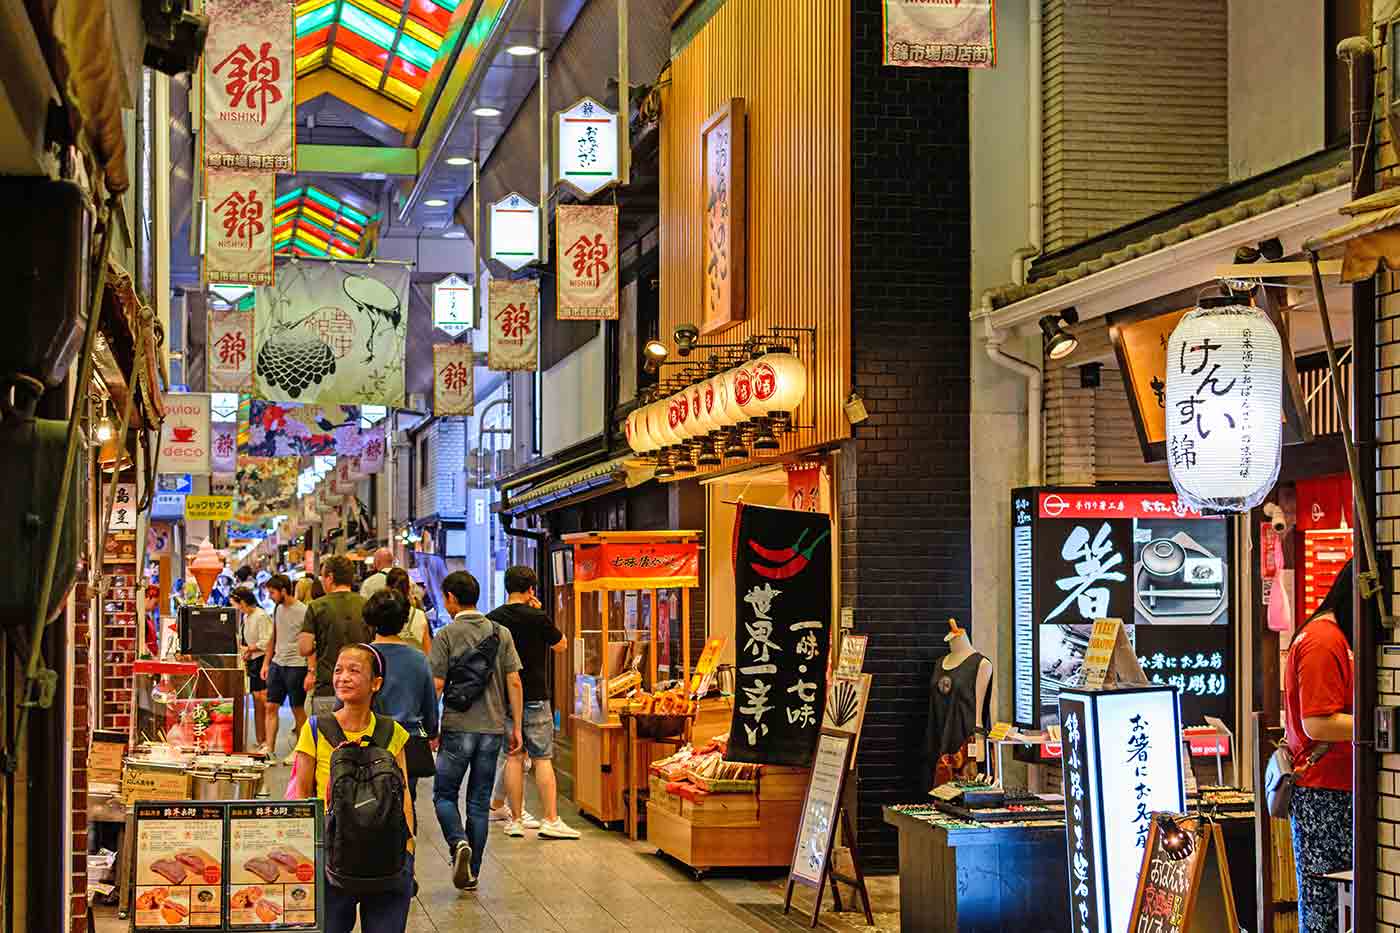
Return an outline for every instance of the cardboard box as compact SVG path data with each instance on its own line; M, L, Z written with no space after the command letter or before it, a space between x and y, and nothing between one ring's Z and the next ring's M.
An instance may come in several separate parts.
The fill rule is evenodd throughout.
M190 800L190 778L185 770L159 766L128 760L125 765L122 781L122 797L127 806L138 800Z

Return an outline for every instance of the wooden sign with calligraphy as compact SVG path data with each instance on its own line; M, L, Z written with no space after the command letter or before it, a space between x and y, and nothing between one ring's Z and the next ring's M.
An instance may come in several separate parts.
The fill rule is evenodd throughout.
M733 98L708 118L701 130L701 180L703 185L702 252L703 313L700 332L705 335L719 333L747 319L747 175L746 114L744 98Z
M1129 933L1215 933L1220 930L1240 930L1222 831L1217 823L1198 816L1176 816L1158 813L1153 816L1128 927Z

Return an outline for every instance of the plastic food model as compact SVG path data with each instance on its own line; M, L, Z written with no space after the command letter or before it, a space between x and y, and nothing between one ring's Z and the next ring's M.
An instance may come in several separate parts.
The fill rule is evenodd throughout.
M173 885L182 883L188 873L188 869L182 862L172 858L165 858L153 862L150 867L151 871L162 876Z
M166 901L169 895L168 889L163 887L157 887L142 893L136 898L136 906L138 910L150 910L158 907Z
M177 901L173 900L166 900L161 907L161 915L164 922L170 925L180 925L188 913L188 909L184 905Z
M276 920L282 913L281 907L269 900L265 899L261 899L254 905L254 910L259 919L266 923L270 923Z
M247 909L262 898L264 892L261 886L251 886L237 891L230 897L230 905L232 909Z
M281 865L269 857L257 857L248 860L242 867L258 876L264 881L270 883L276 881L281 872Z

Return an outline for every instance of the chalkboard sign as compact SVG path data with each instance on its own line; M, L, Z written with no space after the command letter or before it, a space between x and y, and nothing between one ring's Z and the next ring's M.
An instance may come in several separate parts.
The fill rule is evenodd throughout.
M1157 813L1153 815L1127 933L1215 933L1240 930L1221 830L1218 824L1198 816L1181 816Z

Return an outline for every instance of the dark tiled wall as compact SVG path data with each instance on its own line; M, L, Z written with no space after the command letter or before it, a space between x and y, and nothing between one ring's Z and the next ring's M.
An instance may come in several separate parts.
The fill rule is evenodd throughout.
M893 870L897 865L897 836L880 821L881 805L924 799L922 748L932 664L943 653L949 615L970 626L969 353L970 265L967 73L961 70L882 67L880 0L854 0L852 73L853 373L870 415L843 449L840 471L842 526L841 564L843 604L854 609L855 631L871 636L866 668L875 678L859 754L861 790L860 839L867 870Z

